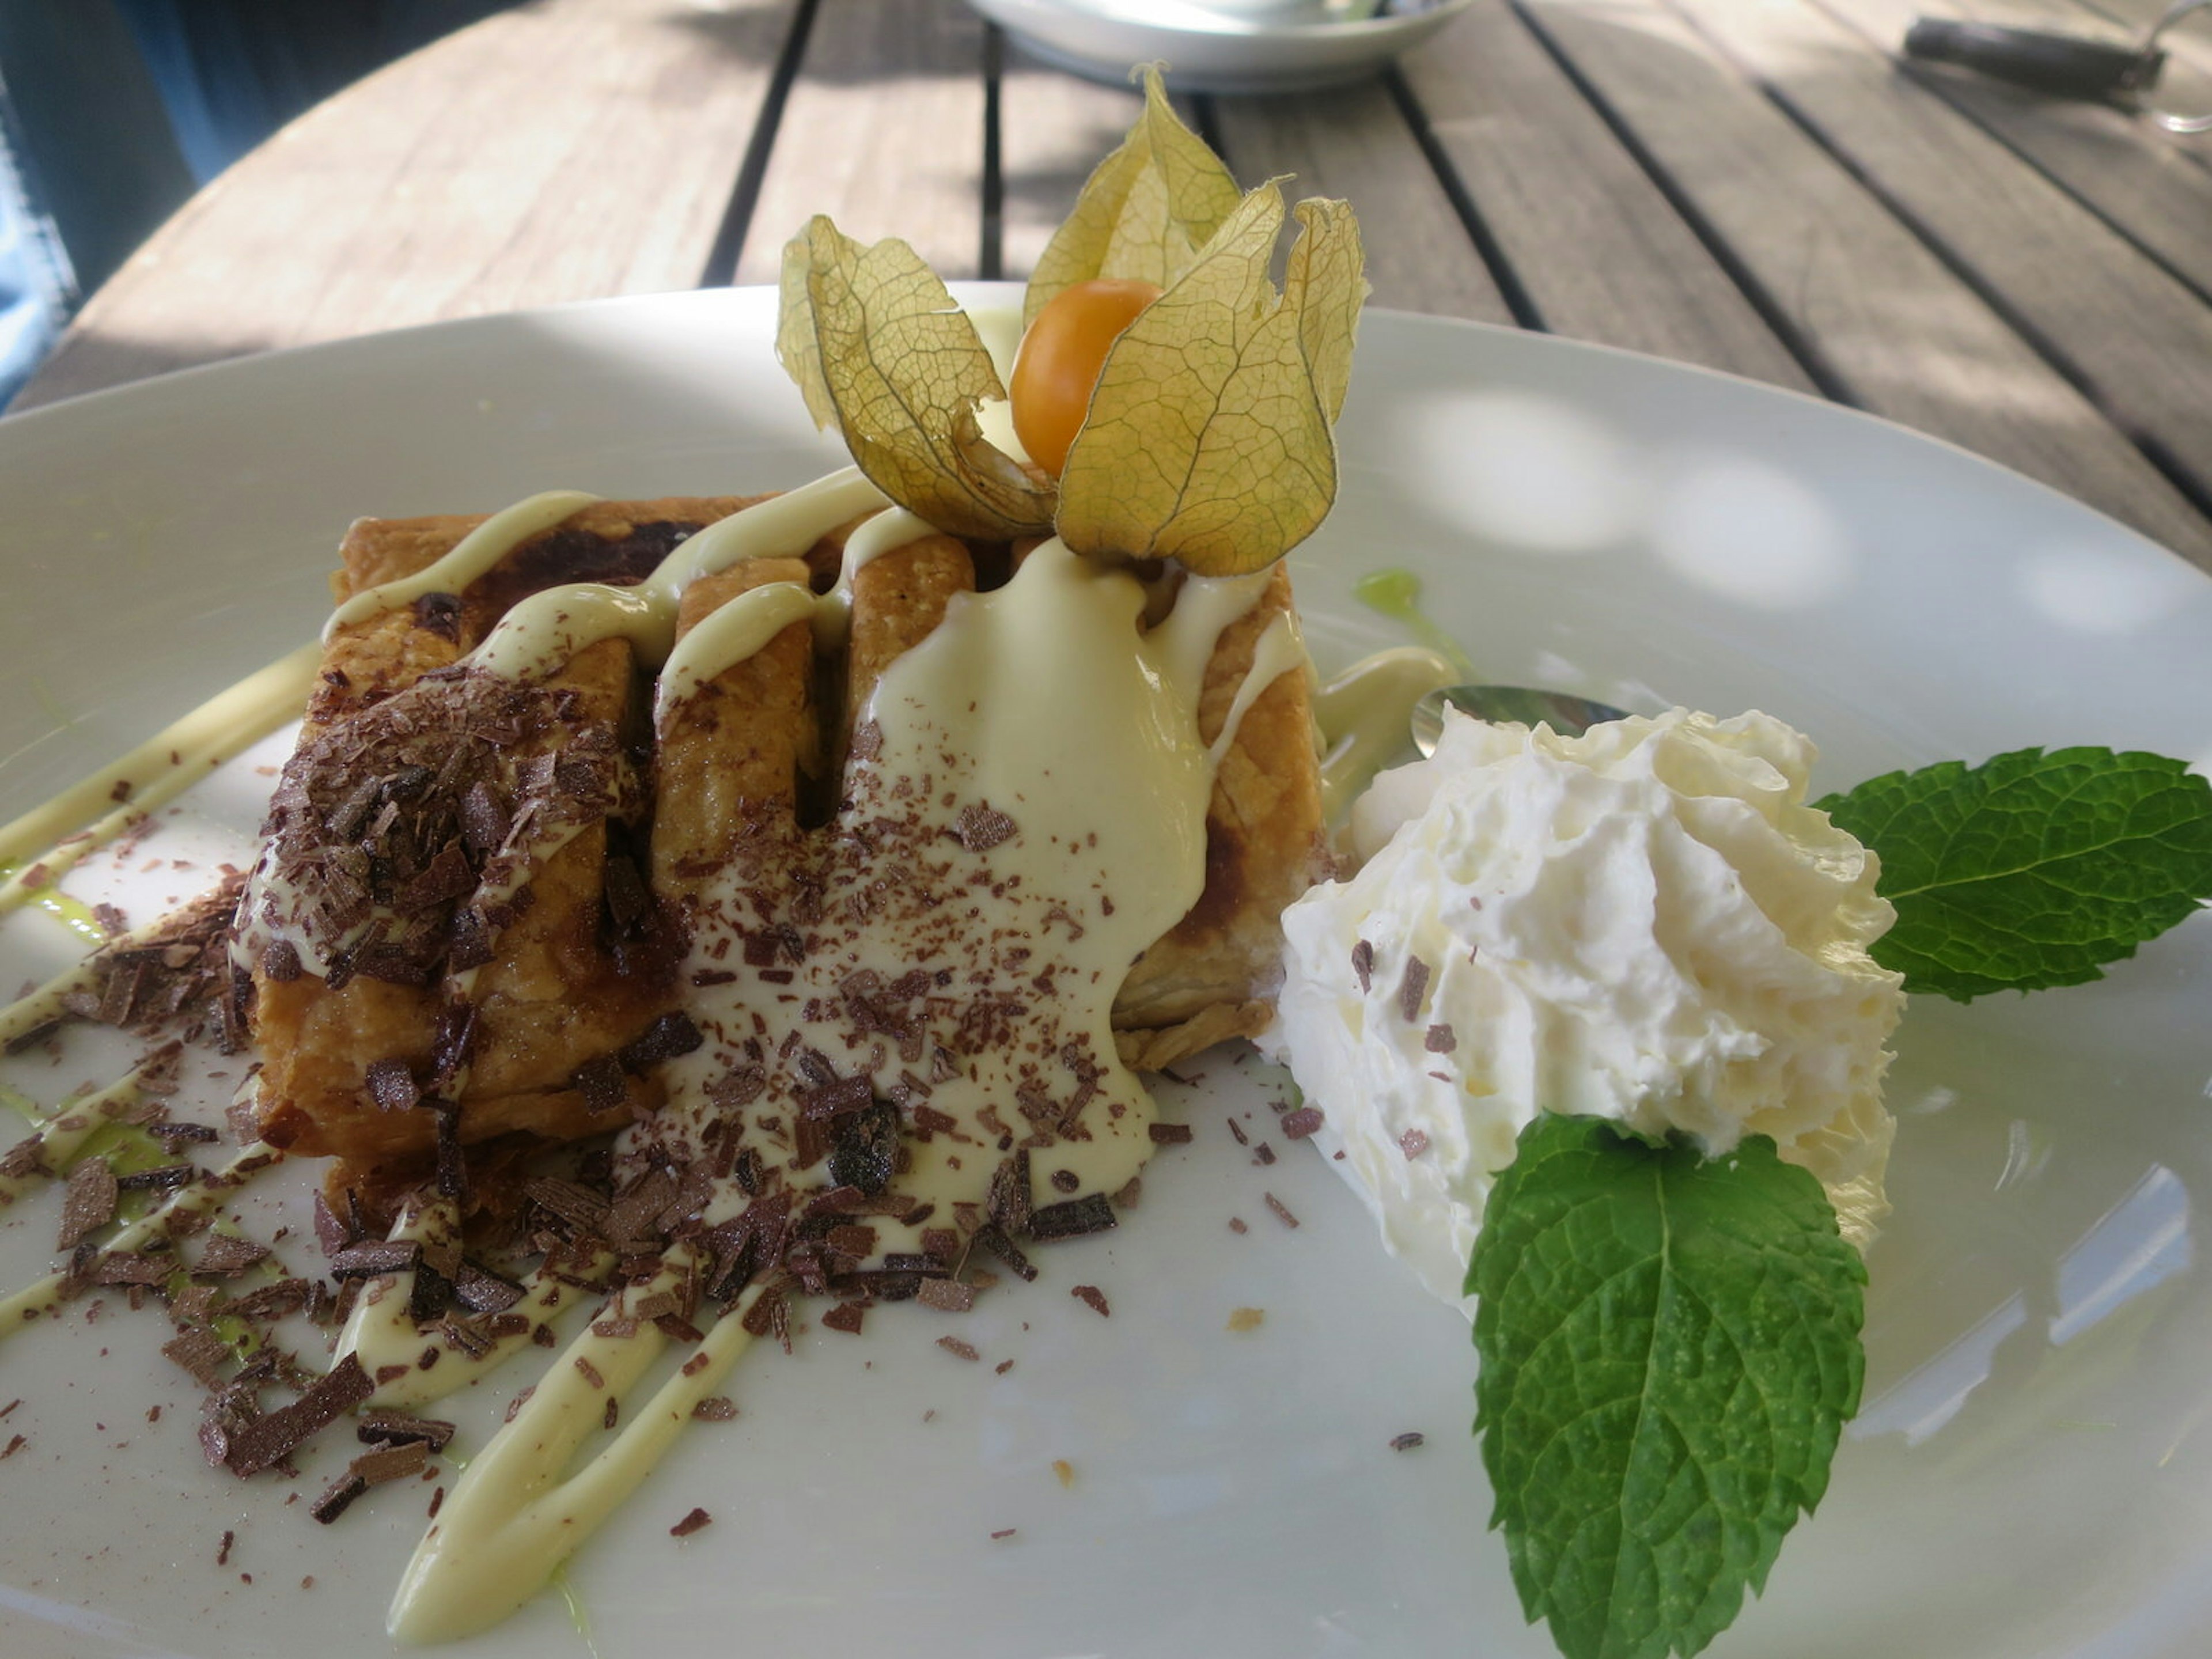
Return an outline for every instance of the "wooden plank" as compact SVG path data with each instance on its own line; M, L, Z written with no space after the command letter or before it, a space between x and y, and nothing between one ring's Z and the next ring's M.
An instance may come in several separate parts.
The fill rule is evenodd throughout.
M782 246L815 213L828 213L844 233L865 242L894 235L907 240L947 281L978 275L981 238L984 100L982 23L957 0L821 0L799 74L791 91L736 270L739 283L776 282Z
M1814 389L1804 370L1556 62L1505 7L1477 6L1404 61L1401 70L1437 143L1548 330L1720 369L1799 390Z
M1993 133L2203 293L2212 293L2212 169L2202 165L2202 143L2168 132L2140 115L2110 105L2053 99L1954 67L1918 63L1900 55L1905 32L1922 9L1920 0L1852 0L1831 14L1860 30L1874 44L1896 53L1916 79ZM1973 0L1958 6L1958 15L1978 21L2075 33L2118 43L2128 38L2122 30L2068 0Z
M18 400L20 408L217 357L444 319L589 297L692 287L702 270L795 9L795 0L728 0L718 12L674 11L661 0L548 0L497 15L392 64L306 113L199 192L90 300L54 356Z
M2212 496L2212 308L2008 149L1913 80L1896 75L1887 54L1811 3L1769 4L1763 0L1675 0L1680 9L1705 28L1990 292L2083 384L2126 431L2163 449Z
M1911 231L1676 14L1653 0L1532 0L1530 12L1764 292L1769 304L1860 405L1978 452L2090 503L2197 560L2212 565L2212 526L2096 408L2055 371Z
M1225 161L1247 185L1276 174L1297 175L1288 195L1340 197L1350 200L1359 217L1375 305L1510 324L1513 314L1395 103L1379 82L1326 91L1265 96L1222 96L1214 100Z
M1052 234L1066 216L1092 168L1120 143L1142 108L1142 95L1134 88L1094 83L1042 64L1009 39L1005 45L1000 88L1002 269L1007 277L1026 277Z

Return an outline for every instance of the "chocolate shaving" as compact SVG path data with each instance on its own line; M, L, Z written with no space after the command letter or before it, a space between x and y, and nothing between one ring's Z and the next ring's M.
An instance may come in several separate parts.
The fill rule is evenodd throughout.
M1402 1452L1416 1449L1425 1443L1425 1435L1418 1431L1408 1431L1394 1437L1389 1443L1391 1449L1397 1452Z
M452 1422L427 1419L399 1411L382 1410L362 1413L356 1427L357 1439L365 1443L390 1443L414 1441L422 1443L434 1451L441 1449L450 1441L457 1430Z
M623 1066L633 1073L641 1073L665 1060L694 1051L703 1043L703 1037L689 1017L678 1010L661 1015L642 1034L623 1049L621 1058Z
M821 1323L827 1328L847 1334L860 1334L866 1308L859 1303L843 1303L832 1307L821 1316Z
M243 1479L283 1461L319 1431L368 1398L376 1387L355 1355L349 1354L325 1376L316 1380L297 1401L274 1411L254 1416L234 1431L224 1431L217 1425L212 1439L204 1431L203 1441L211 1457Z
M1449 1024L1439 1023L1429 1025L1425 1034L1424 1047L1428 1053L1443 1054L1453 1052L1457 1045L1455 1030Z
M1364 994L1370 990L1376 952L1373 945L1363 938L1356 942L1351 952L1351 962L1361 992Z
M1033 1281L1037 1276L1037 1270L999 1224L992 1222L979 1229L974 1235L974 1243L996 1256L1015 1274L1025 1281Z
M986 1211L1010 1237L1029 1233L1032 1224L1030 1153L1024 1149L1017 1151L1003 1161L993 1175L986 1197Z
M325 1525L334 1522L353 1502L368 1490L368 1482L349 1468L339 1475L310 1505L308 1513L314 1521Z
M118 1182L105 1160L97 1157L82 1159L71 1170L66 1184L61 1221L58 1231L57 1249L67 1252L113 1219L119 1196Z
M1037 1242L1052 1242L1085 1236L1115 1228L1119 1223L1105 1194L1095 1194L1037 1209L1030 1216L1030 1236Z
M347 1246L331 1257L328 1268L331 1277L341 1280L397 1274L414 1271L421 1262L422 1245L415 1241L370 1241Z
M983 803L972 803L962 808L953 822L952 833L969 853L979 853L1001 844L1017 833L1018 827L1012 817Z
M414 625L452 642L459 643L462 598L458 594L447 592L427 592L416 596L410 608Z
M1322 1127L1325 1118L1321 1110L1311 1107L1303 1107L1285 1114L1280 1121L1280 1127L1286 1138L1295 1141L1309 1137Z
M927 1278L920 1282L915 1299L927 1306L947 1312L965 1312L973 1310L975 1294L973 1286L945 1278Z
M452 1280L453 1299L471 1314L498 1314L512 1308L524 1297L523 1286L465 1261L459 1266Z
M1189 1125L1160 1122L1155 1122L1148 1126L1148 1135L1152 1143L1158 1145L1176 1145L1191 1143L1194 1135Z
M581 1097L586 1109L596 1115L618 1110L627 1103L628 1086L623 1065L617 1057L606 1054L586 1062L571 1074L570 1084Z
M1408 1023L1413 1022L1418 1017L1431 971L1420 957L1408 955L1398 994L1398 1004L1401 1015Z
M1071 1289L1071 1295L1088 1305L1102 1317L1110 1316L1110 1310L1106 1297L1097 1286L1079 1284Z
M945 1335L936 1339L937 1346L958 1358L969 1362L980 1361L980 1352L974 1346L955 1336Z
M201 1386L213 1389L222 1383L224 1366L233 1356L231 1347L211 1330L204 1328L185 1331L162 1346L161 1352L189 1373Z
M738 1407L733 1401L726 1396L710 1396L700 1399L693 1407L691 1414L696 1420L712 1422L724 1422L733 1420L739 1414Z
M1399 1138L1398 1143L1405 1158L1409 1161L1418 1158L1427 1151L1431 1144L1430 1139L1425 1132L1416 1127L1405 1130Z
M1297 1217L1271 1192L1262 1193L1265 1202L1287 1228L1297 1229L1300 1224Z
M114 1177L118 1189L172 1191L189 1184L198 1172L196 1166L187 1162L136 1171Z
M101 1255L93 1273L94 1282L104 1285L152 1285L162 1284L179 1267L173 1256L165 1254L114 1252Z
M413 1109L422 1102L422 1091L406 1060L387 1057L371 1062L364 1074L368 1094L377 1108L387 1111L403 1111Z
M686 1538L711 1524L711 1516L703 1508L695 1507L673 1526L670 1529L670 1535L680 1539Z
M427 1440L417 1438L395 1442L356 1456L349 1464L349 1472L362 1479L370 1487L417 1475L427 1464L432 1448Z

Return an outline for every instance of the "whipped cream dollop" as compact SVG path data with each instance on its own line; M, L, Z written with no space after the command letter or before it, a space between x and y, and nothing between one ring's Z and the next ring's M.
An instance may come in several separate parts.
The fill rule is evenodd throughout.
M1787 725L1756 712L1726 720L1678 709L1597 726L1579 738L1451 714L1433 757L1382 775L1354 805L1350 829L1358 873L1315 888L1285 914L1285 974L1273 1046L1327 1121L1316 1139L1377 1217L1384 1241L1437 1296L1466 1308L1462 1283L1488 1191L1538 1109L1608 1116L1647 1134L1686 1131L1711 1156L1761 1133L1824 1183L1847 1234L1863 1247L1887 1207L1881 1186L1893 1126L1880 1098L1888 1039L1904 1008L1900 979L1867 953L1894 915L1875 891L1877 858L1804 801L1814 745Z

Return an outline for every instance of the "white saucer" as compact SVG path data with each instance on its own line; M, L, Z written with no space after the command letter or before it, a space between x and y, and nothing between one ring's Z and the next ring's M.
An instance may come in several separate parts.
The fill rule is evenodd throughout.
M1401 0L1389 15L1358 20L1328 19L1319 4L1289 8L1265 15L1234 15L1189 0L969 0L976 10L1018 36L1036 57L1090 78L1122 82L1133 64L1162 61L1171 88L1189 92L1250 93L1299 90L1349 82L1372 74L1433 33L1471 3L1470 0Z

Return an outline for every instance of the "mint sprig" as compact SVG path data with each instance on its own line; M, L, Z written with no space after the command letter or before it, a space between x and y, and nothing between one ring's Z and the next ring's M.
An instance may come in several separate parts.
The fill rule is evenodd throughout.
M1878 777L1816 804L1881 858L1881 893L1897 907L1897 924L1871 948L1878 963L1905 974L1906 990L1966 1000L1996 990L2046 988L2100 979L2101 965L2133 956L2136 947L2185 919L2212 894L2212 787L2181 762L2148 753L2083 748L2013 750L1972 769L1954 761Z
M1476 1297L1477 1430L1525 1613L1547 1621L1565 1659L1653 1659L1695 1654L1737 1615L1746 1588L1759 1590L1787 1532L1822 1496L1842 1425L1856 1408L1863 1379L1863 1267L1814 1176L1779 1160L1771 1139L1752 1136L1725 1158L1708 1161L1684 1139L1656 1146L1622 1133L1604 1120L1541 1114L1520 1136L1516 1158L1490 1194L1466 1285Z

